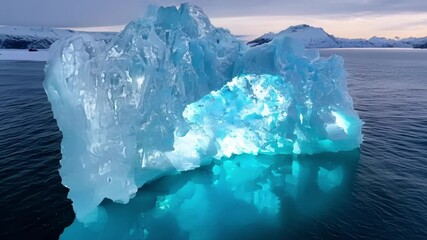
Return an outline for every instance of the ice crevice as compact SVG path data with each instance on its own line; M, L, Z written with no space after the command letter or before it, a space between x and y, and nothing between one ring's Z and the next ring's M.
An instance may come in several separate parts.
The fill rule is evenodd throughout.
M258 155L293 154L310 154L344 151L358 148L362 140L361 129L362 123L354 109L347 87L346 74L341 56L321 58L316 50L307 50L290 38L277 38L267 44L250 48L226 30L214 27L200 8L190 4L184 4L179 7L150 7L144 17L128 24L125 29L108 44L94 40L91 36L82 34L54 43L50 50L50 56L45 69L46 76L44 86L58 125L63 134L61 167L60 172L63 184L70 189L69 195L78 219L85 222L96 214L97 206L106 198L125 204L136 194L139 187L162 176L211 164L213 159L223 159L242 154Z

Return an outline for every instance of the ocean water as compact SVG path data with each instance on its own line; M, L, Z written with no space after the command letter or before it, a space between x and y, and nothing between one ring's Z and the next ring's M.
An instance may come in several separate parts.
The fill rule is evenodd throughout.
M138 239L145 235L148 239L308 239L427 239L427 51L406 49L329 49L320 51L323 57L336 53L344 57L349 80L349 87L355 107L365 124L363 128L364 141L360 149L348 152L297 157L287 156L261 157L240 156L228 161L229 165L214 175L211 167L163 178L142 188L128 205L115 204L110 201L103 202L99 220L87 227L75 221L70 200L66 199L67 190L60 182L59 169L61 134L57 127L42 86L44 62L0 61L0 239L57 239L60 235L64 239ZM272 189L240 184L241 177L250 174L260 175L262 183L271 183ZM231 180L229 185L221 183L221 175ZM232 171L234 162L242 171ZM260 168L258 163L270 165L268 169Z

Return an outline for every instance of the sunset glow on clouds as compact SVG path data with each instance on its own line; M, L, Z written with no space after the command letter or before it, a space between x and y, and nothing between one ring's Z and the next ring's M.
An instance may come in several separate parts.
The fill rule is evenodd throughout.
M234 35L243 35L248 39L255 37L267 32L277 32L292 25L307 24L318 27L323 27L325 31L336 36L350 38L368 38L375 35L391 38L396 36L403 37L416 37L427 36L427 0L323 0L319 1L303 0L214 0L194 0L190 2L202 7L216 26L228 28ZM144 10L149 4L166 5L177 5L182 1L170 0L150 0L146 1L138 0L90 0L57 1L51 0L5 0L0 9L0 25L37 26L44 26L93 31L120 31L126 23L143 15ZM25 8L21 6L32 6Z

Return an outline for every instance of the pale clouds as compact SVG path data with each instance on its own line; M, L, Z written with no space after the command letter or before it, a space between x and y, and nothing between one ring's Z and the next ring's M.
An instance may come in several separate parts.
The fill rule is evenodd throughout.
M258 16L244 17L222 18L213 18L212 21L215 25L227 28L237 35L246 35L244 39L252 39L267 32L278 32L292 25L302 24L303 23L318 27L323 27L325 31L338 37L355 38L369 38L376 35L391 38L396 36L405 37L420 37L427 36L427 14L421 13L401 14L392 14L373 16L354 16L346 17L320 18L314 15L296 16Z
M304 23L324 27L327 31L339 36L347 37L351 36L358 37L366 37L374 33L386 35L427 35L426 26L423 22L427 13L427 0L421 0L285 0L193 0L192 3L201 6L204 10L213 20L216 25L230 28L233 33L241 35L249 35L253 36L269 31L278 31L290 25ZM145 9L149 4L166 5L177 5L182 1L169 0L34 0L2 0L0 11L0 25L45 26L71 28L92 28L102 26L115 26L115 30L120 29L120 25L125 24L131 20L142 16Z

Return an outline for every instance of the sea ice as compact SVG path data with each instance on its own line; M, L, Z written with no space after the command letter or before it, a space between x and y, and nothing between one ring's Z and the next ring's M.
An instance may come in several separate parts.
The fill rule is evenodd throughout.
M310 154L328 151L335 152L357 148L361 142L361 122L353 108L347 89L346 75L341 57L336 56L326 59L320 58L316 50L306 50L289 38L278 38L265 45L249 48L225 30L212 26L207 17L198 7L188 4L184 4L179 7L150 7L144 18L132 22L107 45L83 34L55 43L50 50L51 56L47 63L44 86L58 125L63 134L61 167L60 172L63 184L70 189L69 195L78 219L87 223L98 216L97 207L105 197L117 202L127 203L142 185L166 174L193 169L208 164L215 158L229 157L234 154Z

